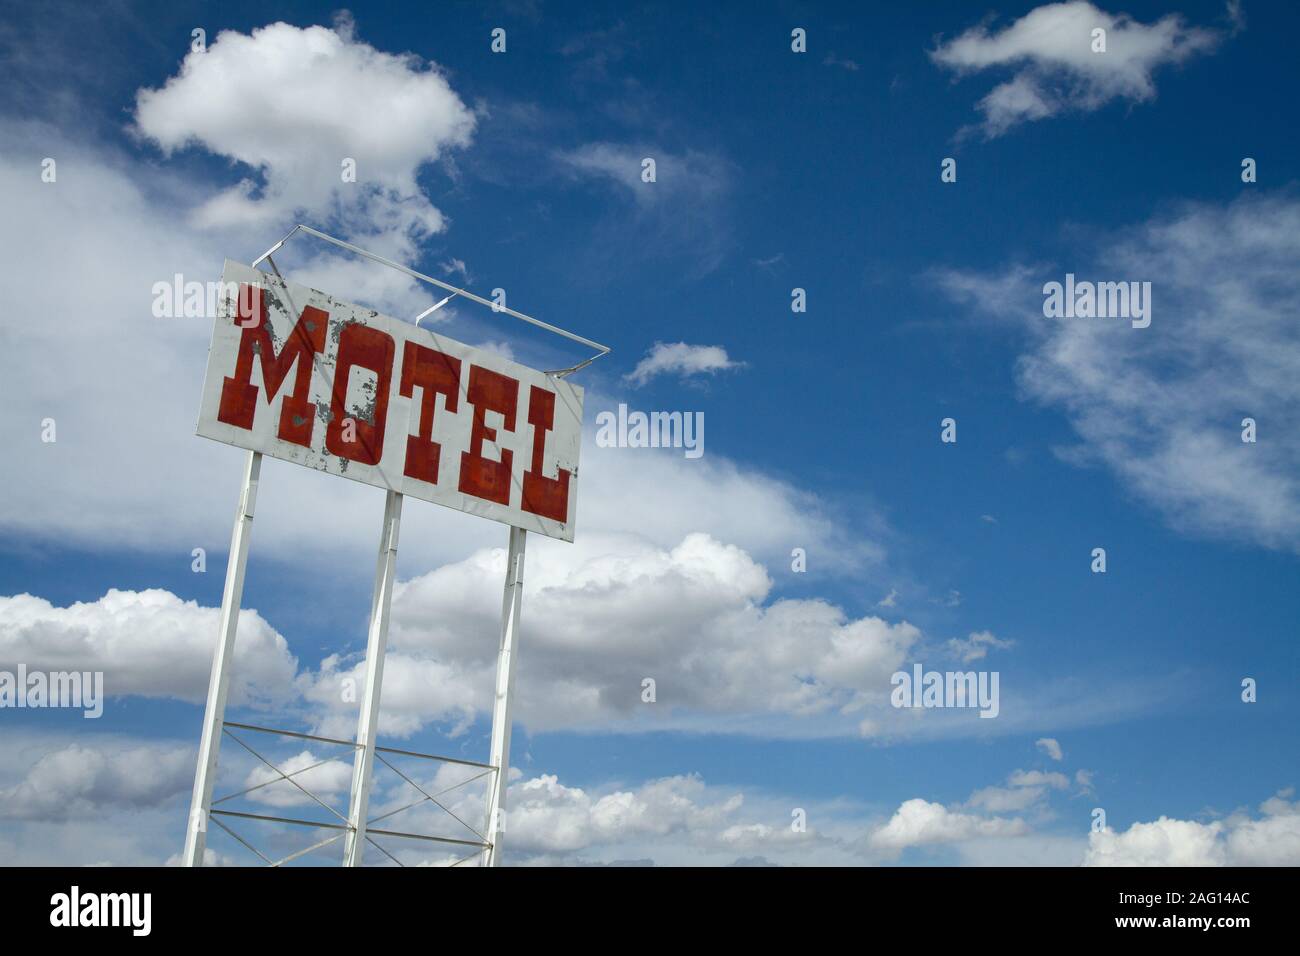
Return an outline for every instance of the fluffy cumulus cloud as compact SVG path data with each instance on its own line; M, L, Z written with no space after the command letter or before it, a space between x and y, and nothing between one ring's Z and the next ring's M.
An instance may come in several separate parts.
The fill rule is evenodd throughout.
M1300 866L1300 802L1290 801L1293 791L1287 790L1260 804L1258 816L1240 812L1206 823L1160 817L1156 821L1134 823L1125 832L1109 829L1091 833L1084 865L1092 866Z
M720 831L720 825L740 807L744 799L738 794L717 801L711 800L704 782L696 776L678 776L651 781L633 790L622 789L599 795L561 784L554 775L544 775L514 784L508 796L508 821L512 849L526 854L581 850L600 844L609 844L645 837L664 837L675 832Z
M1300 804L1287 789L1257 807L1205 823L1169 819L1077 837L1056 832L1048 800L1068 794L1064 774L1019 770L1007 775L1005 787L977 790L965 804L947 805L917 796L884 814L847 794L823 802L760 789L714 785L696 773L576 786L551 773L524 774L512 768L506 822L508 863L524 865L646 863L681 865L754 863L856 865L927 859L977 865L1022 864L1163 866L1176 865L1296 865L1300 860ZM189 746L108 738L94 743L40 739L21 743L9 737L0 740L0 846L9 859L69 863L157 864L175 856L178 827L193 778L194 750ZM472 840L483 823L484 782L476 769L387 756L410 781L377 765L370 808L392 830ZM258 751L323 801L345 813L351 762L340 753L304 749L292 741L258 737ZM223 754L222 794L276 781L224 804L229 809L297 815L297 808L317 805L253 756L232 745ZM308 847L313 838L303 830L243 821L240 834L277 859ZM466 859L467 850L449 851L421 841L384 837L380 843L407 865L445 865ZM212 864L254 865L255 859L224 832L211 831ZM1004 793L1036 791L1032 800L1003 804L980 797L996 789ZM318 850L307 862L336 863L338 846ZM32 826L57 822L53 844Z
M419 169L470 143L477 121L439 68L416 55L383 53L357 37L352 20L344 13L332 29L319 26L300 28L279 21L246 34L222 30L205 51L188 53L179 72L159 88L138 91L133 130L168 155L192 147L229 159L241 173L239 181L204 197L188 216L196 228L234 240L250 233L280 230L304 218L370 250L404 262L417 256L420 241L445 229L446 220L417 184ZM278 255L282 264L293 264L295 279L316 287L323 286L396 315L414 315L429 305L427 290L409 277L354 256L341 254L303 238Z
M349 223L364 223L364 230L420 236L442 230L444 221L419 188L415 178L419 167L470 141L476 120L439 70L415 55L383 53L356 37L352 22L344 17L333 30L318 26L299 28L279 21L246 34L222 30L205 51L188 53L177 75L160 88L139 91L134 119L139 133L169 153L193 145L240 163L251 175L205 201L194 213L200 225L239 227L277 225L301 210L318 213L333 209ZM344 160L356 163L356 182L343 181Z
M576 545L536 546L526 576L526 638L517 692L517 717L533 731L564 728L622 730L679 729L810 737L857 735L895 738L971 733L984 727L970 710L922 720L923 712L889 707L890 678L923 643L921 631L910 623L854 616L818 598L771 600L772 580L747 551L695 532L671 548L660 548L638 537L592 534ZM29 595L0 599L0 665L24 662L30 670L105 670L104 692L110 699L134 694L201 702L206 689L219 612L160 590L110 593L98 601L61 608ZM385 670L381 730L386 735L408 736L433 723L456 736L487 714L494 681L504 549L486 549L397 585ZM329 654L315 669L300 670L283 637L253 609L242 610L231 698L233 705L305 707L318 730L330 736L350 738L367 665L361 652ZM1022 731L1025 720L1075 720L1080 715L1053 711L1051 687L1042 701L1017 704L1005 732Z
M867 822L844 802L805 804L814 823L793 826L790 798L710 784L696 773L652 778L637 783L601 782L580 788L549 773L526 775L513 768L507 801L505 862L514 865L606 865L633 860L646 863L728 865L745 856L763 856L782 863L818 862L861 863L871 852L858 837ZM479 840L484 816L484 786L473 769L442 764L435 770L410 764L401 767L409 782L377 765L370 811L386 830L464 840ZM376 842L407 865L446 865L474 858L475 850L379 835ZM259 831L255 847L284 856L309 846L314 838L301 832L274 828ZM346 802L348 777L325 764L311 792L341 810ZM282 781L247 796L281 807L306 806L311 800ZM212 831L209 847L247 865L254 859L224 834ZM322 759L319 755L299 753L277 763L283 769L302 769ZM336 844L318 851L313 863L337 860ZM248 775L243 787L275 776L264 768ZM242 823L244 836L253 836L251 825ZM421 800L421 790L439 801Z
M951 810L940 804L917 798L904 801L885 825L871 834L870 845L884 850L899 851L912 847L993 838L1018 836L1029 832L1029 826L1023 820L987 817Z
M937 46L930 54L933 61L960 76L989 69L1015 70L1013 75L992 89L977 105L983 115L982 130L987 137L1000 136L1013 126L1070 111L1092 112L1115 100L1142 102L1156 98L1154 74L1159 67L1180 63L1215 49L1224 37L1223 31L1189 25L1179 14L1169 14L1151 23L1142 23L1126 13L1109 13L1084 0L1042 5L999 30L984 22ZM1105 52L1094 52L1094 30L1105 30Z
M157 807L192 787L194 772L194 752L192 748L160 745L125 747L85 746L73 743L42 755L19 782L0 788L0 819L40 822L86 821L119 810L139 810Z
M691 345L684 342L670 343L656 342L625 379L635 385L644 385L654 377L662 375L675 375L683 379L744 367L744 363L732 360L722 346Z
M956 272L940 273L940 282L953 297L1002 321L1014 316L1030 334L1030 346L1018 362L1018 377L1025 396L1065 410L1081 441L1058 452L1069 461L1109 468L1127 490L1158 510L1180 529L1295 551L1300 550L1300 435L1287 424L1300 417L1300 331L1292 317L1300 312L1300 273L1293 267L1300 253L1300 199L1291 194L1262 194L1220 204L1190 203L1102 241L1076 265L1058 269L1017 264L992 277ZM1151 281L1151 326L1136 329L1126 320L1044 318L1042 284L1062 280L1066 271L1076 272L1080 281ZM1256 421L1256 442L1243 442L1243 421Z
M629 726L671 726L676 719L711 715L718 727L747 716L793 716L820 728L852 729L864 708L884 706L891 675L921 634L914 626L873 617L853 618L822 600L767 600L772 584L766 570L743 549L694 532L669 549L631 537L591 535L528 564L525 582L527 640L518 682L517 718L533 729L624 723ZM504 550L490 549L400 584L395 589L384 695L385 729L408 733L432 718L464 723L489 705L495 663ZM342 715L338 682L361 677L364 662L328 659L307 690L310 698ZM654 703L647 702L646 680L654 681Z
M1300 801L1293 801L1294 789L1288 788L1262 803L1259 808L1260 816L1256 818L1243 814L1231 816L1227 822L1227 850L1229 862L1235 865L1262 866L1300 866Z
M1223 824L1216 822L1207 824L1171 819L1162 815L1155 822L1135 823L1123 833L1108 829L1091 835L1085 864L1091 866L1224 866L1226 855L1221 839Z
M615 865L628 863L671 865L858 865L895 859L899 848L874 845L868 837L883 825L866 809L846 797L826 802L795 801L788 795L713 785L695 773L653 778L637 784L607 783L578 788L549 773L528 777L514 770L507 800L505 861L515 865ZM393 819L409 832L436 832L457 838L471 835L463 827L458 831L449 819L477 825L484 814L481 793L473 788L454 789L442 795L446 811L424 805ZM407 864L445 865L464 857L454 853L430 852L427 846L395 848L390 841L385 848L396 851ZM379 807L402 807L411 797L395 791L382 797ZM428 792L438 792L451 778L442 774L438 780L418 781ZM983 828L990 838L1001 828L995 823Z
M98 600L57 607L43 599L26 594L0 598L0 666L11 671L21 662L30 671L103 671L106 697L137 695L202 703L206 697L214 644L218 631L219 609L204 607L158 588L135 592L112 589ZM257 705L286 700L292 695L297 663L289 652L286 641L255 610L241 610L230 693L232 704Z
M907 854L971 865L1079 865L1087 846L1083 836L1057 832L1054 800L1072 798L1086 791L1082 784L1072 791L1070 778L1063 773L1032 770L1016 770L1008 774L1003 784L978 788L964 802L947 805L920 797L904 800L887 820L868 823L854 846L869 858L881 861Z

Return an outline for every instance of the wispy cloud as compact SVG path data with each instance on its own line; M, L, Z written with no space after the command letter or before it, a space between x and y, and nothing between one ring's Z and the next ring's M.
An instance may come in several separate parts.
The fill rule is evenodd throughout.
M555 154L561 169L574 179L613 187L618 205L595 226L596 254L633 261L647 259L689 259L685 274L698 278L716 270L733 245L728 205L734 174L733 165L719 154L692 149L674 151L650 144L601 142L590 143ZM648 159L653 161L653 181L649 181Z
M965 639L950 639L946 645L948 652L964 663L984 659L990 649L1008 649L1014 646L1014 641L1000 639L988 631L973 632Z
M1031 337L1016 367L1025 396L1065 410L1079 438L1078 444L1058 449L1058 455L1078 465L1101 465L1111 470L1126 490L1154 508L1182 530L1300 552L1300 436L1287 424L1300 418L1300 334L1293 317L1300 313L1300 198L1286 193L1244 196L1228 204L1192 203L1111 236L1099 236L1095 248L1080 251L1079 270L1086 266L1103 276L1141 277L1152 282L1153 318L1150 328L1133 330L1128 323L1043 318L1043 284L1066 271L1013 265L991 275L952 273L940 281L950 296L998 322L1018 321ZM1243 442L1243 419L1257 420L1256 442Z
M745 363L732 360L722 346L691 345L684 342L670 343L658 342L652 347L631 373L625 376L625 380L640 387L660 375L676 375L684 379L705 375L712 375L718 372L743 368Z
M1063 758L1063 751L1058 741L1054 738L1043 737L1039 739L1035 742L1035 746L1042 752L1053 760L1060 762Z
M1011 78L994 87L977 105L984 118L979 127L989 139L1003 134L1016 125L1072 111L1091 112L1114 100L1145 102L1157 96L1153 73L1163 65L1182 63L1196 55L1213 51L1225 37L1225 31L1188 25L1181 15L1171 14L1145 25L1126 13L1111 14L1084 0L1039 6L999 31L985 23L971 28L951 40L939 43L930 53L931 60L961 76L989 69L1010 68L1016 71ZM1094 30L1104 30L1104 51L1095 49Z

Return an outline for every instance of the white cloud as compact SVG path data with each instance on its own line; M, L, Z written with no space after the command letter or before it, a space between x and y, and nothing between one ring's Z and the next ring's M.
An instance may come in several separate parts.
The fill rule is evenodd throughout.
M659 454L653 449L598 448L589 440L583 448L583 487L580 507L581 537L596 533L634 535L666 549L674 546L690 533L703 532L723 542L736 545L771 568L789 568L791 543L814 543L815 568L809 572L853 575L861 579L883 561L884 553L876 538L856 532L861 523L847 521L831 503L805 490L740 465L714 452L689 462L679 454ZM588 395L591 414L608 404Z
M0 818L30 821L81 821L102 816L114 810L137 810L155 807L190 789L194 774L194 752L192 748L154 745L125 748L95 747L70 744L42 756L18 783L0 790Z
M415 656L393 649L385 656L380 732L386 736L407 737L431 722L451 722L450 735L458 736L487 705L493 685L494 669L480 660L474 667L453 659L444 660ZM353 689L363 687L367 663L357 655L345 660L338 655L331 655L323 660L318 671L301 679L300 688L306 700L318 706L322 716L316 730L323 736L354 734L356 721L355 704L344 700L340 692L346 680Z
M447 222L416 183L419 169L470 143L477 122L438 68L415 55L385 53L356 38L353 22L344 14L333 30L318 26L300 28L279 21L246 34L222 30L204 52L189 52L178 73L158 88L138 91L133 130L169 155L194 146L239 163L244 178L203 201L187 213L194 225L233 244L255 230L264 236L303 220L328 232L338 232L362 247L401 262L416 259L421 241L444 230ZM339 254L310 238L298 238L276 255L281 267L293 266L295 280L364 302L392 314L412 318L429 305L427 287L400 273L350 255ZM343 181L345 161L355 164L354 182Z
M463 260L456 257L451 257L450 259L440 263L440 267L447 276L459 276L463 282L468 284L472 281L470 275L468 268Z
M1063 790L1068 788L1069 780L1064 774L1057 772L1031 771L1016 770L1009 776L1008 782L1011 786L1020 787L1048 786L1054 789Z
M507 802L511 850L530 852L572 851L641 836L663 837L675 831L693 831L714 827L740 807L743 799L737 795L715 804L703 801L707 789L699 777L680 776L651 781L635 790L620 790L598 796L560 784L555 775L544 775L512 785Z
M1300 200L1285 193L1243 197L1228 204L1192 203L1098 241L1093 266L1083 262L1058 270L1011 265L999 279L946 272L939 279L949 294L1001 320L1016 316L1030 334L1030 347L1018 362L1018 377L1025 396L1064 409L1082 442L1058 452L1070 462L1108 467L1128 491L1161 512L1175 527L1196 533L1300 551L1300 435L1286 424L1300 418L1300 331L1291 317L1300 312L1300 275L1293 267L1300 254ZM1152 324L1143 330L1103 320L1045 319L1041 285L1070 271L1083 275L1152 282ZM1257 443L1243 443L1241 422L1248 417L1257 420Z
M1295 794L1289 788L1260 805L1262 816L1259 820L1234 816L1228 820L1227 854L1231 865L1256 866L1300 866L1300 802L1290 802L1284 798Z
M281 779L281 775L263 764L257 765L249 772L239 790L260 787L247 795L250 800L278 808L311 805L315 802L298 787L328 803L328 798L349 793L353 767L342 760L325 758L306 749L276 764L277 769L292 780Z
M587 533L574 544L530 543L525 577L523 657L517 685L516 719L535 732L564 728L629 732L672 729L780 737L868 736L887 742L910 738L1031 732L1122 719L1165 704L1179 684L1166 679L1086 692L1078 679L1033 686L1031 696L1004 684L999 721L981 721L971 709L929 710L889 706L890 679L922 644L922 632L909 622L890 623L875 615L854 616L824 599L771 599L772 581L766 569L745 550L702 533L689 533L673 547L661 547L635 535ZM433 722L458 735L488 710L494 679L505 552L489 548L396 585L381 720L383 734L408 735ZM359 654L331 656L299 682L303 695L320 708L319 732L336 737L350 733L355 707L342 702L343 680L360 687L366 668ZM643 680L655 680L656 702L643 702Z
M206 201L195 213L198 224L235 227L276 225L303 209L317 214L331 210L369 230L419 236L443 230L443 219L415 183L418 167L469 143L476 121L439 70L412 54L387 54L356 38L350 20L341 20L334 31L320 26L300 28L281 22L244 33L221 31L204 52L189 52L178 73L161 88L139 91L134 119L139 132L169 153L194 144L243 164L262 179L248 178ZM356 160L356 183L343 182L343 160Z
M974 791L966 804L970 807L993 813L1021 812L1038 806L1048 792L1042 787L1000 787L990 786Z
M1069 111L1092 112L1115 99L1144 103L1155 98L1154 72L1161 66L1181 63L1198 54L1213 51L1223 38L1223 32L1188 25L1180 14L1170 14L1146 25L1125 13L1111 14L1083 0L1039 6L999 31L983 23L938 46L930 54L933 61L962 75L989 69L1008 68L1017 70L1012 78L999 84L979 102L985 136L996 137L1019 123L1041 119ZM1093 29L1105 29L1106 52L1093 52Z
M44 599L25 594L0 598L0 666L12 668L21 661L31 671L104 671L104 694L109 697L136 695L204 702L207 692L212 656L218 631L219 610L184 601L166 590L153 589L136 592L111 589L100 599L57 608ZM241 610L230 694L233 705L256 705L290 699L297 664L284 639L255 610Z
M987 787L974 791L966 805L993 813L1022 811L1038 805L1047 795L1050 790L1064 790L1069 788L1069 780L1064 774L1017 770L1008 776L1006 787Z
M789 797L755 794L709 785L696 773L649 779L634 785L610 782L583 788L566 784L555 774L523 775L515 768L507 798L505 820L505 861L512 865L607 865L629 860L677 865L731 863L740 854L760 853L792 863L832 859L840 863L861 862L861 850L850 846L853 830L862 823L833 805L812 804L810 814L841 834L829 838L813 828L797 833L790 825ZM389 826L406 831L463 837L471 835L444 812L426 804L389 819ZM481 787L471 786L448 791L441 798L449 811L469 825L480 826L484 813ZM405 864L446 865L458 858L415 843L405 846L388 841L386 848L397 851ZM394 789L371 803L376 815L409 803L415 791ZM417 778L424 790L437 793L452 780Z
M890 624L876 617L853 618L824 600L767 600L772 583L765 569L743 550L695 532L667 550L633 537L588 534L576 544L528 555L525 582L526 667L519 670L516 718L531 729L607 725L614 721L631 728L669 725L678 718L713 716L715 728L743 715L795 716L848 732L858 719L846 716L869 706L886 707L889 679L920 634L910 623ZM465 721L488 707L495 668L504 549L491 549L396 586L384 694L384 731L407 734L428 720ZM306 691L310 698L342 715L338 683L342 676L360 677L361 661L327 660ZM643 678L655 679L658 699L651 705L641 700Z
M972 632L965 640L953 638L948 641L946 645L948 651L963 663L984 659L990 649L1007 649L1014 646L1014 641L1000 639L988 631Z
M1123 834L1109 828L1091 834L1084 866L1220 866L1225 864L1226 856L1221 840L1223 825L1218 822L1207 824L1176 820L1162 816L1152 823L1135 823Z
M650 258L677 258L688 275L697 278L707 275L720 265L733 245L727 209L734 172L732 164L718 155L691 149L675 152L652 145L593 142L555 154L559 168L574 179L614 186L621 208L592 226L593 256L606 265L616 257L622 263ZM655 160L655 182L642 180L644 159Z
M997 815L1031 809L1039 821L1051 819L1040 797L1018 806L968 805L954 808L920 798L906 800L884 818L846 794L822 802L746 788L714 786L695 773L658 778L632 784L610 781L577 788L548 773L527 776L512 768L506 825L506 862L518 865L648 862L675 865L710 865L762 861L784 864L856 865L890 861L914 847L966 865L1077 865L1082 858L1091 865L1295 865L1300 858L1300 806L1286 790L1260 804L1258 815L1240 811L1212 824L1161 819L1091 836L1089 840L1038 830L1021 817ZM174 858L195 754L189 746L114 739L91 745L39 736L23 731L0 740L0 798L0 850L7 860L35 863L142 865ZM479 827L483 812L482 781L454 787L468 778L467 769L441 765L435 773L420 762L404 771L466 823ZM389 827L408 832L469 836L447 813L427 803L387 819ZM297 778L328 802L345 803L351 769L339 758ZM419 794L386 770L377 768L371 804L375 816L406 806ZM223 753L223 789L241 789L274 776L234 747ZM1020 770L1008 775L1006 792L1067 790L1065 775ZM408 865L444 865L458 858L413 841L384 841ZM252 857L216 829L209 836L214 865L252 864ZM269 835L247 833L260 848L286 853L306 844L297 830ZM288 807L300 802L297 790L280 782L249 796L265 805ZM267 757L289 771L312 765L320 755L289 748ZM791 828L791 807L806 810L807 831ZM321 859L336 863L337 849L330 847Z
M632 372L624 378L639 387L658 375L675 374L684 379L691 377L744 367L744 363L731 360L724 347L718 346L691 345L684 342L670 343L656 342Z
M670 196L680 198L684 192L702 197L716 197L727 189L727 175L716 159L697 153L675 154L656 147L595 142L558 154L559 161L573 172L598 177L623 186L638 203L649 206L669 201ZM647 183L643 178L645 158L655 160L655 180Z
M1152 823L1133 823L1127 831L1119 832L1109 828L1091 833L1084 866L1300 866L1300 804L1285 799L1292 791L1284 791L1260 805L1261 817L1255 818L1243 812L1207 823L1172 819L1162 815Z
M1044 737L1039 739L1035 743L1036 747L1053 760L1060 762L1063 758L1063 754L1062 749L1057 739Z
M880 854L863 844L860 833L867 824L855 802L844 799L813 803L800 801L809 821L806 830L793 829L790 796L711 785L696 773L649 779L634 786L612 782L581 788L565 784L553 773L515 779L507 796L505 862L514 865L551 865L640 863L666 865L738 865L759 857L773 864L812 864L857 865ZM450 808L466 821L475 822L482 818L482 801L471 793ZM448 862L432 856L429 862Z
M984 817L952 811L940 804L917 798L904 801L885 825L870 835L871 846L884 850L898 851L911 847L992 838L1015 837L1029 832L1029 826L1022 820Z

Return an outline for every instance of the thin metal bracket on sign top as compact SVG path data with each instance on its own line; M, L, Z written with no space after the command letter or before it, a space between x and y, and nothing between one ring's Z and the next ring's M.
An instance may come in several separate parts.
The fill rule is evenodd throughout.
M556 378L563 378L580 370L611 351L609 347L479 296L363 249L355 245L331 236L304 224L298 224L282 239L251 263L252 268L257 268L260 263L282 248L288 240L301 231L333 244L348 251L397 270L411 277L452 293L416 318L416 325L423 318L445 305L453 298L460 296L488 307L494 311L506 314L587 347L597 350L597 354L571 367L545 373Z

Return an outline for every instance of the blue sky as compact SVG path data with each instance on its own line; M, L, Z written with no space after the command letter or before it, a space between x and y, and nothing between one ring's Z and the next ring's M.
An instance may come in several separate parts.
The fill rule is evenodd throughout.
M705 413L706 453L585 446L577 544L534 543L524 611L510 862L1045 863L1300 862L1296 714L1300 468L1296 256L1300 242L1291 49L1300 14L1286 4L912 5L633 6L619 11L553 3L364 7L181 3L56 16L12 9L1 32L5 276L19 303L5 321L5 500L0 521L0 668L102 667L109 699L99 721L56 710L0 710L0 861L162 863L180 849L241 454L192 436L211 320L150 315L154 281L218 278L222 257L251 261L300 220L403 260L613 347L583 374L587 421L616 406ZM231 717L346 736L356 720L330 689L363 652L379 493L268 460L244 599L263 638L244 662L255 683ZM383 729L402 748L487 759L484 669L494 649L503 528L413 500L404 525L394 650L404 687ZM400 316L418 315L427 294L298 238L280 262L287 276ZM890 709L888 674L913 664L1001 673L1000 716ZM1153 324L1043 318L1041 286L1065 277L1152 282ZM459 307L438 331L545 368L584 357L522 327ZM658 342L722 348L732 368L666 367L640 385L628 377ZM358 156L360 190L335 183L343 156ZM219 861L249 862L235 842L212 837ZM324 108L310 94L325 81L346 92ZM1091 24L1108 28L1108 52L1087 50ZM1242 417L1258 420L1258 443L1240 442ZM659 701L639 702L645 676L657 678ZM109 590L166 597L104 603ZM1107 549L1107 573L1089 571L1094 547ZM42 158L57 159L58 181L41 183ZM59 422L56 443L39 441L46 415ZM489 51L492 28L507 30L507 52ZM193 28L206 29L207 52L189 53ZM1242 678L1258 681L1258 702L1241 702ZM642 158L656 159L657 182L639 181ZM940 182L943 158L957 159L957 182ZM207 549L207 573L190 571L194 547ZM807 312L791 312L791 289L807 290ZM808 832L791 832L792 809L807 810ZM957 442L939 441L945 417L957 419ZM807 550L807 572L791 571L791 549ZM807 30L807 53L791 51L793 28ZM1242 182L1242 158L1257 160L1257 182ZM1110 828L1089 833L1098 806Z

